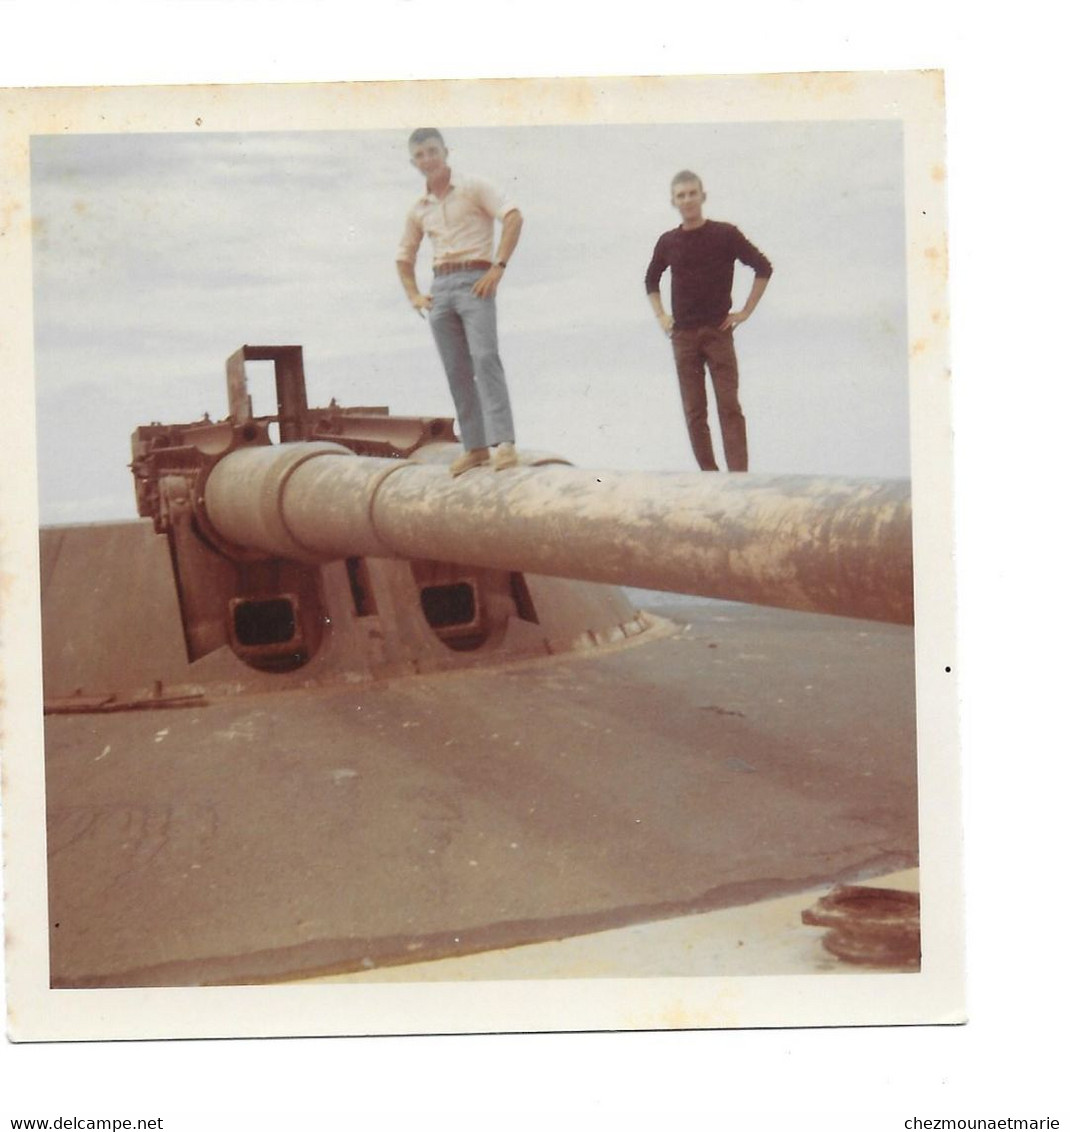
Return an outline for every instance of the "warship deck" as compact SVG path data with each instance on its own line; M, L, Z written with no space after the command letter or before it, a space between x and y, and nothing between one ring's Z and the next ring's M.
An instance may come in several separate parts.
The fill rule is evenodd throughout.
M456 961L482 953L505 955L554 940L589 938L601 948L598 962L582 961L576 973L622 973L612 953L645 924L691 923L719 910L763 907L844 881L878 877L918 865L913 632L905 627L643 592L637 603L673 624L610 650L428 676L256 695L155 711L48 716L46 726L51 971L53 987L187 986L262 983L344 975L411 977L485 977ZM767 947L732 956L663 931L635 974L764 974L783 969Z

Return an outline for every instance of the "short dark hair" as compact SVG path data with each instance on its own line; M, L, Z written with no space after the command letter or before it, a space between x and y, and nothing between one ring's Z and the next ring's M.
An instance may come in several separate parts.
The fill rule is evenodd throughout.
M677 173L673 178L670 187L671 193L678 184L689 182L697 182L701 189L704 191L703 183L700 177L694 172L685 169Z
M437 128L429 128L419 128L413 131L409 138L408 143L410 147L432 139L436 139L445 147L445 143L441 133Z

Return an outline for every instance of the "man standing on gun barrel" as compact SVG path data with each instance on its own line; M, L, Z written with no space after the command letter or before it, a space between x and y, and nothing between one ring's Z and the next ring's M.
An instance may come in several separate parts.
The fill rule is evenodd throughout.
M448 153L441 133L432 127L414 130L409 139L411 162L426 180L426 190L408 213L396 259L398 274L411 304L421 317L429 317L433 337L446 370L465 452L449 466L453 477L490 462L496 471L517 465L514 429L505 375L498 349L495 295L509 260L518 243L522 222L520 210L489 182L473 176L456 177L447 163ZM421 293L414 274L418 247L426 234L432 240L434 277L430 294ZM494 252L495 219L502 223L501 239Z
M662 329L671 337L686 424L695 458L703 471L718 471L708 421L705 373L707 364L711 374L728 471L747 471L748 463L746 425L738 395L738 370L733 341L734 329L752 315L766 288L773 269L770 261L731 224L704 219L703 208L706 196L700 177L687 169L677 174L671 182L671 204L681 212L682 224L659 237L645 277L646 293ZM754 269L755 276L750 293L741 311L731 312L734 265L737 260ZM671 315L664 310L660 293L660 279L666 269L671 269Z

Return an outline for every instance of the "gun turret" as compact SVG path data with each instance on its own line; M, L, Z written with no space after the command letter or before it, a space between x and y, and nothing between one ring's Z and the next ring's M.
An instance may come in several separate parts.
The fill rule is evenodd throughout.
M247 662L268 671L298 668L318 649L330 620L318 596L317 568L344 560L359 604L362 564L369 559L405 559L417 563L424 613L443 630L471 624L450 605L465 604L461 579L475 569L502 573L519 616L524 616L523 576L532 573L906 624L913 621L911 510L908 481L746 474L609 472L574 468L558 457L522 452L520 466L501 472L482 467L454 480L445 466L459 451L451 419L393 417L382 407L309 409L300 346L245 347L227 361L229 416L224 422L138 428L133 439L138 508L170 542L190 660L228 643ZM254 417L244 369L247 360L274 361L278 412Z

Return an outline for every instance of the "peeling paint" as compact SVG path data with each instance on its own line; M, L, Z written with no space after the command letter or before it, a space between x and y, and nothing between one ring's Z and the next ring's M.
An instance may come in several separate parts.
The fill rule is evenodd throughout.
M288 542L324 557L375 555L449 562L651 588L789 608L911 623L913 612L910 482L779 476L713 477L700 474L594 472L558 465L522 468L504 478L482 468L455 480L443 468L400 462L384 474L385 461L322 451L304 456L292 445L277 457L269 448L243 449L222 459L210 475L207 494L230 503L211 514L214 527L235 543L279 555L287 550L271 536L277 525ZM281 521L252 530L239 500L270 498Z

